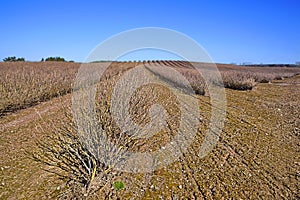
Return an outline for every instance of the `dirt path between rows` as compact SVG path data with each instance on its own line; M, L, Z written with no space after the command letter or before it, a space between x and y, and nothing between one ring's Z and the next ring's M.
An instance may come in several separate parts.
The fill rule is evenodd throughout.
M46 198L52 195L53 191L61 184L52 174L47 173L41 169L42 166L35 163L29 157L27 153L32 151L36 147L35 142L42 137L42 132L49 127L47 120L52 118L66 105L70 103L70 94L63 96L54 98L49 101L40 103L41 104L22 110L18 111L9 115L5 116L0 119L0 190L0 199L27 199L34 196L41 198Z
M41 104L26 109L24 110L20 110L12 114L5 117L4 116L2 121L0 118L1 123L0 130L1 132L5 130L5 129L9 129L13 127L22 126L23 126L31 122L36 120L44 115L45 113L50 112L54 112L61 108L61 106L65 104L70 97L70 93L68 95L57 97L49 101L40 103ZM14 120L9 120L9 119L13 119Z

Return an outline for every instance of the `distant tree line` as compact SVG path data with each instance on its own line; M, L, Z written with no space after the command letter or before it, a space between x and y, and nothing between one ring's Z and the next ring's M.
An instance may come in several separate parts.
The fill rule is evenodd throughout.
M75 62L71 60L70 61L66 61L64 58L60 57L47 57L46 59L42 58L41 61L42 62L52 61L65 62ZM15 56L9 56L11 57L7 57L2 60L5 62L14 62L23 61L24 63L25 59L25 58L22 57L18 58Z
M2 60L5 62L14 62L25 61L25 58L21 57L22 58L17 58L14 56L10 56L12 57L7 57Z
M44 60L44 59L43 57L41 61L43 62L44 61L54 61L62 62L66 62L66 60L64 58L60 57L49 57Z
M294 64L258 64L244 65L242 66L251 67L298 67L300 66L296 64L298 63Z
M50 61L65 62L75 62L71 60L69 61L68 61L61 57L48 57L46 59L42 58L41 61L42 62L46 61L44 62Z

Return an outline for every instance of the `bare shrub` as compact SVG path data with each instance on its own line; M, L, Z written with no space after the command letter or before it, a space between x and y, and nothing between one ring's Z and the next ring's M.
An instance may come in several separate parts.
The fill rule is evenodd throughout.
M70 107L63 109L65 117L60 122L60 124L51 124L49 129L45 130L45 137L37 141L37 149L29 154L34 161L43 164L43 169L48 172L56 174L61 179L65 182L65 184L57 197L60 199L86 199L105 188L109 184L113 177L112 171L112 166L102 161L109 155L101 150L104 146L101 146L101 136L99 131L101 127L107 136L111 136L111 140L117 142L115 136L119 133L113 127L108 107L108 102L101 96L101 103L97 103L97 114L100 126L93 127L91 120L86 120L84 125L87 131L84 137L81 132L79 132L72 116ZM120 156L122 152L113 152ZM88 146L94 143L94 147ZM107 149L108 151L112 151L111 149Z
M89 196L102 189L107 185L112 178L111 167L103 164L90 148L87 147L85 142L80 138L80 134L78 133L72 117L69 111L63 111L65 114L65 118L57 129L57 124L53 124L51 133L44 133L48 135L41 140L37 141L37 150L31 153L30 156L37 162L44 164L44 170L48 172L56 174L61 179L65 182L65 186L57 198L66 199L81 199L88 198ZM98 130L92 130L96 132Z
M275 76L274 80L283 80L284 78L285 77L279 76ZM295 75L296 75L296 74L295 73Z
M238 90L251 90L255 85L256 84L255 79L254 79L252 74L248 73L227 72L226 72L222 72L223 83L225 88L228 88Z
M97 85L98 90L96 97L96 109L94 115L97 117L92 119L85 115L86 111L82 109L82 115L87 119L83 120L83 129L79 130L74 121L73 117L70 113L71 108L66 108L65 114L65 118L57 129L57 124L53 124L53 127L48 130L53 130L50 134L45 132L46 137L42 140L36 142L38 147L35 152L31 153L31 157L38 162L44 164L44 169L50 173L54 173L66 182L66 187L58 197L64 199L79 199L88 198L100 192L107 186L118 172L112 173L114 164L123 158L126 150L135 148L140 145L139 141L130 136L125 133L120 131L113 119L110 107L110 100L112 89L117 80L126 69L130 68L133 64L120 68L115 68L114 63ZM136 113L139 119L144 112L136 111L137 107L133 107L131 112ZM140 104L148 95L136 100L135 103ZM107 145L102 142L107 139L116 146ZM95 127L93 119L96 120L97 124Z
M200 95L205 95L205 84L203 78L200 76L186 75L186 77L188 80L191 86L195 93L195 94Z

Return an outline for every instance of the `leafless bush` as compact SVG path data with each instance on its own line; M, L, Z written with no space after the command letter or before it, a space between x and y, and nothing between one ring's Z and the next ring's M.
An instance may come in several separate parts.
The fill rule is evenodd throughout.
M89 134L94 134L84 138L79 132L72 116L68 111L63 111L65 114L65 118L58 127L58 124L53 124L50 130L53 130L49 133L45 133L46 136L41 140L37 141L37 150L31 153L30 154L34 161L44 164L44 170L55 174L65 182L65 186L57 198L66 199L84 199L104 188L109 183L113 176L111 173L112 167L102 161L104 160L99 156L109 156L102 151L103 155L96 154L97 149L89 146L92 142L97 145L100 150L104 147L99 145L102 143L94 139L99 139L103 136L96 134L100 133L98 127L94 127L87 123L91 120L87 120L85 125L87 129L93 127L94 129L89 131ZM103 119L99 121L106 134L110 136L115 136L116 132L112 127L111 122L108 118L105 118L105 123ZM103 107L99 106L96 108L104 110L96 110L104 120L102 113L110 114L108 112L107 106ZM103 103L103 105L107 105L107 103Z
M53 124L53 132L43 139L37 142L38 150L31 154L32 158L36 161L45 165L45 170L56 174L66 182L67 187L62 192L59 197L63 198L78 198L76 199L88 198L103 189L110 183L116 173L112 173L113 166L121 160L125 156L125 152L129 149L135 149L139 141L132 136L128 135L120 130L114 120L110 108L110 100L113 86L121 75L122 69L113 68L107 72L110 76L104 76L97 85L97 92L95 105L96 109L94 113L95 118L91 119L89 115L86 115L86 110L82 110L81 114L86 118L82 120L82 129L78 129L78 127L69 111L67 112L65 121L57 128ZM141 118L141 114L146 112L135 111L136 107L132 107L131 112L138 114L137 118ZM138 104L145 99L141 98L134 102ZM111 144L106 144L106 139ZM95 126L94 122L98 123Z
M227 88L239 90L250 90L254 87L256 83L254 77L253 79L253 74L249 73L228 72L227 72L222 72L223 83L225 88Z
M71 112L71 107L65 107L62 111L65 115L64 119L58 124L52 124L45 132L46 136L42 139L37 141L37 150L29 155L37 162L44 164L44 169L49 172L53 173L65 181L66 185L65 189L61 193L58 197L72 199L81 199L85 198L95 191L104 187L110 177L109 174L110 168L98 159L97 155L88 147L79 133ZM96 181L95 177L102 177ZM92 130L93 134L98 130ZM86 124L87 127L92 127L88 124Z
M191 86L195 93L195 94L200 95L205 95L205 82L203 78L198 74L196 75L192 75L191 73L187 73L186 75L185 73L185 76L189 82Z

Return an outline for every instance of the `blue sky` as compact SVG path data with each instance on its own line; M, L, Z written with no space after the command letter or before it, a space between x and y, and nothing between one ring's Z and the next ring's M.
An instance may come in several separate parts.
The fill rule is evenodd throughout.
M26 60L37 61L43 57L54 56L60 56L70 60L83 61L94 48L105 39L128 29L147 27L162 27L176 30L189 36L203 46L215 62L228 63L234 62L239 63L243 62L262 63L293 63L300 60L300 1L294 0L222 0L218 1L214 0L176 1L151 0L105 1L48 0L24 1L9 0L0 2L0 23L1 27L0 38L0 59L9 56L25 57ZM134 54L122 58L135 60L152 59L163 59L176 58L172 55L164 52L146 52L132 53Z

